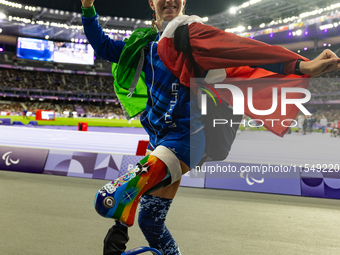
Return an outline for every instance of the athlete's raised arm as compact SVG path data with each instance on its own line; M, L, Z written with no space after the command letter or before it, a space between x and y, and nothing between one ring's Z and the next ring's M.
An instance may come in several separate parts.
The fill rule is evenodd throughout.
M92 7L95 0L81 0L82 4L82 5L84 8L88 8Z
M125 44L123 41L117 41L110 39L110 37L105 34L102 29L97 18L98 16L96 12L93 4L95 0L81 0L82 4L82 22L84 29L85 34L87 38L97 55L111 62L118 63L119 58L122 50Z

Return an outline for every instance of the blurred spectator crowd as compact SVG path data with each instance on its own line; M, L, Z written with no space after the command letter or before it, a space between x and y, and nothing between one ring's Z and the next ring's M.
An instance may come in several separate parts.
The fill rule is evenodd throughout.
M316 96L317 95L322 95L330 93L338 93L339 96L340 94L340 70L339 73L335 71L327 73L326 73L318 77L313 77L310 82L309 89L310 92Z
M327 120L327 122L336 122L340 121L340 110L334 109L330 110L326 110L328 111L323 110L319 110L312 115L316 122L316 123L320 123L321 118L322 120L322 115L323 117L324 115Z
M111 95L115 95L113 87L113 76L86 75L35 71L0 68L0 92L11 89L53 91L60 91L75 92L76 94L89 93ZM70 102L64 101L49 100L49 102L42 100L44 99L20 102L6 98L10 101L0 101L0 112L9 112L13 114L22 114L23 110L34 113L37 109L48 110L52 110L61 115L66 112L73 113L76 109L81 109L82 114L78 114L79 116L96 117L116 117L121 118L123 113L119 103L111 103L101 104L89 102L77 102L77 106ZM327 100L340 100L340 72L334 71L318 77L313 77L310 83L309 90L312 94L312 99L309 101L322 101L324 104L314 104L313 117L314 123L318 124L324 115L328 123L340 121L340 104L328 105L328 108L324 107Z
M0 88L10 88L33 89L37 89L53 91L67 91L93 93L101 93L114 94L113 83L113 77L111 76L86 75L74 74L58 73L22 70L18 69L8 69L0 68ZM340 77L337 72L333 71L334 72L327 73L319 77L312 78L310 84L309 89L313 96L321 96L328 93L340 93Z
M96 76L75 74L55 73L44 72L34 71L29 71L17 69L4 69L0 68L0 87L5 88L37 89L53 91L70 91L88 93L107 93L114 94L113 83L113 76Z

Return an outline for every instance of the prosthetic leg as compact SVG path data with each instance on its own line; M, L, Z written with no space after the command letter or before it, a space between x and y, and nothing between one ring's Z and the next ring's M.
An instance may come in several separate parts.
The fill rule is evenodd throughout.
M136 167L124 175L113 181L105 185L97 192L94 204L96 210L101 216L118 220L129 226L133 226L136 209L142 195L147 194L175 182L181 178L182 173L180 163L178 159L172 151L163 146L158 146L152 153L141 160Z

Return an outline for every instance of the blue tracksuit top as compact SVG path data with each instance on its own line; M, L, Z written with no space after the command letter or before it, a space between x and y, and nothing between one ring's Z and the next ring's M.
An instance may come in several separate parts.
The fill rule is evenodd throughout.
M162 140L179 139L190 134L190 124L192 133L203 127L199 118L192 118L200 115L200 111L196 103L192 102L190 107L190 88L180 84L179 79L175 76L164 66L157 53L159 35L157 35L156 40L149 43L149 46L144 63L143 70L145 74L145 80L148 91L148 99L146 109L141 116L141 123L149 135L151 144L155 145L159 144ZM111 62L118 63L119 57L126 42L111 40L103 31L98 21L97 17L86 18L82 17L85 34L97 55ZM190 118L195 121L190 122Z
M203 125L198 117L200 113L197 102L190 101L190 88L180 84L178 79L164 66L157 53L159 33L154 41L149 43L148 52L144 61L143 70L145 74L145 80L148 91L148 99L146 109L141 116L141 123L150 137L150 143L156 146L163 140L170 140L179 139L202 128ZM98 14L94 17L86 18L82 16L82 21L85 33L89 41L97 55L111 62L118 63L119 57L126 42L112 40L104 33L98 21ZM260 67L279 73L283 73L283 63Z

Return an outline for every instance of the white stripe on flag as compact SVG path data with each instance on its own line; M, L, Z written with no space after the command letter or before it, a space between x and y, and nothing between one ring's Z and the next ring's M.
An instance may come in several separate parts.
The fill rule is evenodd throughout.
M201 18L199 16L193 15L190 16L186 15L180 15L170 21L166 27L162 35L159 40L160 42L164 37L168 38L172 38L174 37L174 33L177 27L183 25L187 24L190 25L190 24L195 22L198 23L203 23Z

